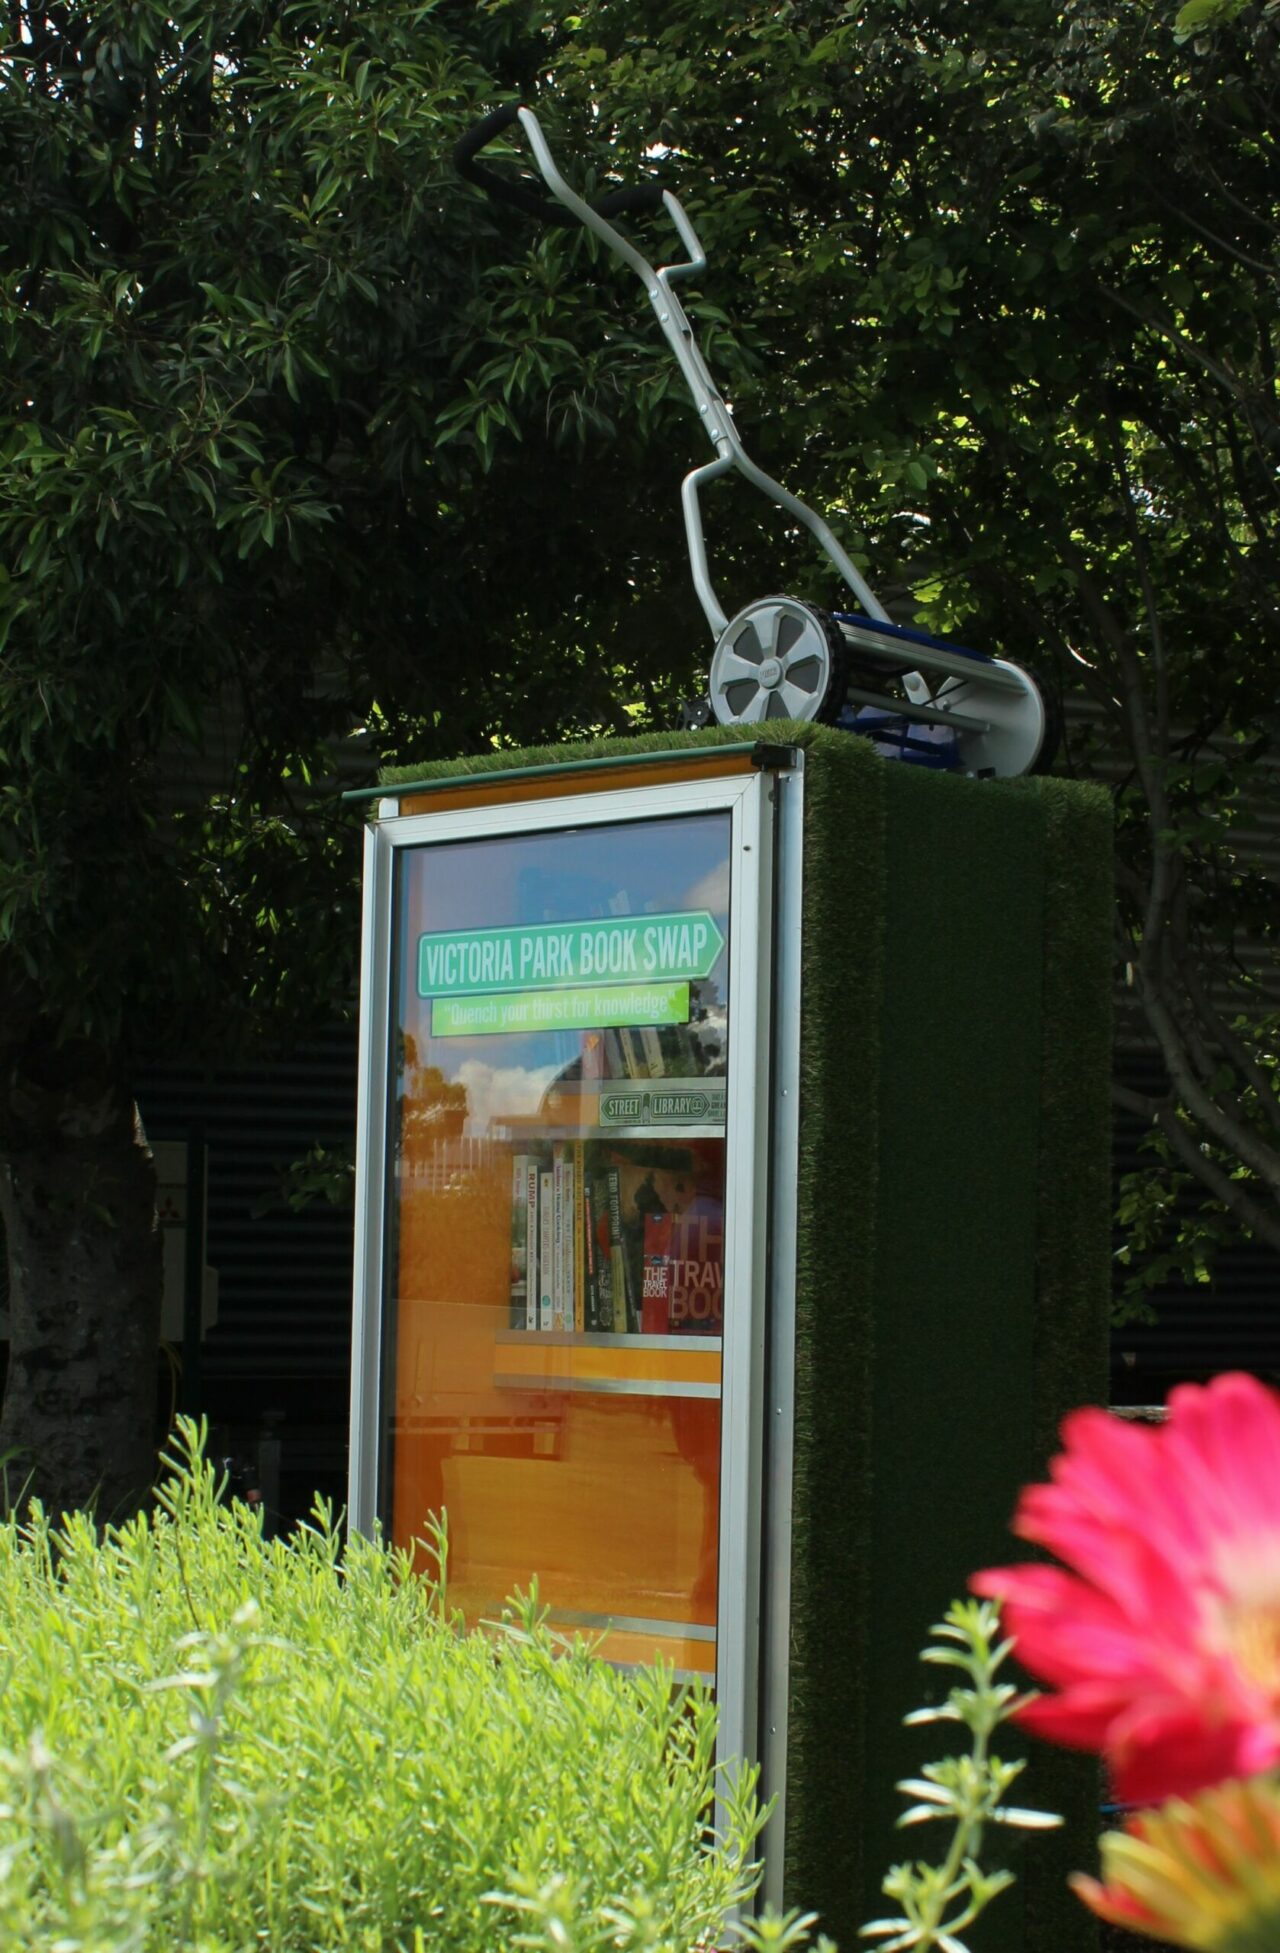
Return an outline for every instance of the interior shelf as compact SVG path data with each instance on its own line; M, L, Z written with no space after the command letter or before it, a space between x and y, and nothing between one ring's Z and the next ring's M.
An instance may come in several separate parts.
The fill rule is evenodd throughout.
M691 1141L724 1140L727 1134L724 1121L707 1124L661 1124L656 1122L633 1126L595 1125L589 1124L557 1125L540 1122L507 1137L506 1143L518 1150L529 1141L584 1140L599 1142L645 1141L673 1145Z
M721 1349L720 1338L592 1333L513 1331L495 1337L493 1382L497 1388L533 1391L718 1399L721 1393Z
M690 1334L651 1334L620 1332L506 1329L495 1332L493 1340L496 1345L527 1345L533 1342L540 1346L591 1347L639 1351L658 1350L681 1350L719 1353L722 1346L722 1337Z

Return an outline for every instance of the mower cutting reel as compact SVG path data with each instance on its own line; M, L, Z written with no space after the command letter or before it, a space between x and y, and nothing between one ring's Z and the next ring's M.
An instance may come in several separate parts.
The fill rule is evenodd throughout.
M692 223L675 195L654 185L615 191L591 206L560 175L536 116L527 107L511 105L486 117L454 149L458 169L492 196L544 221L587 227L640 277L715 452L715 459L688 473L682 485L682 504L693 585L715 640L709 678L709 710L724 725L751 725L775 719L811 720L848 726L891 757L973 773L1011 776L1048 763L1048 717L1036 681L1021 668L893 623L823 518L761 469L746 453L728 407L712 378L672 282L705 272L706 258ZM708 568L699 497L702 488L732 469L808 530L861 607L857 614L830 613L788 595L758 599L729 618L717 599ZM688 257L656 270L611 222L612 216L661 208L670 217ZM497 174L474 160L486 143L518 122L550 198L523 181Z

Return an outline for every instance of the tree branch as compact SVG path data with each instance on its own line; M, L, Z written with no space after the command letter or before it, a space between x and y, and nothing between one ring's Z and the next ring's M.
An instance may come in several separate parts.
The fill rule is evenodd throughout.
M1214 246L1226 256L1269 279L1274 278L1274 266L1256 258L1194 217L1186 207L1167 196L1154 180L1147 178L1145 186L1149 194L1178 221L1186 224L1208 243Z
M1111 1089L1112 1102L1121 1109L1147 1120L1154 1125L1158 1122L1161 1113L1168 1105L1168 1100L1158 1100L1137 1092L1113 1079Z
M1280 1193L1280 1153L1260 1140L1242 1120L1227 1114L1192 1071L1177 1022L1166 1000L1151 985L1149 975L1140 965L1139 984L1147 1019L1159 1042L1171 1080L1184 1106L1219 1143L1238 1156L1272 1193ZM1277 1223L1276 1243L1280 1246L1280 1223Z
M1155 683L1155 732L1154 745L1156 756L1162 761L1167 760L1170 734L1168 674L1162 624L1150 570L1149 554L1138 520L1125 455L1113 409L1108 405L1104 413L1112 450L1112 462L1120 488L1127 526L1136 561L1147 616Z
M1186 358L1202 367L1232 396L1243 401L1247 393L1237 376L1180 332L1171 322L1162 320L1146 312L1114 288L1100 284L1100 292L1145 327L1177 348Z
M1274 537L1257 506L1252 485L1248 481L1246 460L1232 416L1228 413L1225 419L1225 436L1232 463L1232 473L1241 505L1252 524L1257 541L1265 547L1269 559L1274 555ZM1259 450L1268 478L1273 477L1274 459L1266 455L1264 446L1251 428L1255 445Z
M1168 1107L1156 1114L1156 1124L1182 1162L1216 1199L1258 1238L1274 1250L1280 1253L1280 1218L1261 1206L1244 1188L1241 1182L1232 1179L1197 1143L1183 1121Z
M1190 962L1179 959L1179 974L1194 1008L1209 1034L1229 1061L1253 1088L1264 1116L1280 1131L1280 1102L1276 1082L1262 1067L1238 1035L1218 1011Z

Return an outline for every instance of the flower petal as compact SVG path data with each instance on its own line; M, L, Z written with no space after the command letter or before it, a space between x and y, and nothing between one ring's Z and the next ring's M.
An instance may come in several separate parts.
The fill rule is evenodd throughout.
M1077 1411L1063 1425L1064 1451L1052 1462L1050 1483L1027 1488L1019 1504L1014 1529L1065 1563L987 1569L972 1578L973 1592L999 1599L1020 1660L1034 1676L1060 1692L1029 1705L1019 1720L1059 1742L1100 1750L1111 1765L1120 1795L1131 1800L1192 1791L1231 1776L1269 1768L1280 1759L1280 1397L1251 1377L1236 1375L1173 1391L1167 1425L1136 1427L1098 1410Z
M1206 1953L1229 1953L1232 1947L1262 1948L1280 1944L1280 1779L1264 1776L1244 1782L1226 1782L1186 1802L1174 1798L1163 1809L1129 1818L1123 1831L1107 1833L1101 1841L1104 1881L1078 1876L1070 1881L1083 1902L1099 1916L1128 1929Z

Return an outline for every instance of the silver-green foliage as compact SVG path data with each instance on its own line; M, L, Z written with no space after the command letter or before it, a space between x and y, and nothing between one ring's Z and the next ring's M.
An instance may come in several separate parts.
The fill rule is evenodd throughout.
M575 1944L678 1952L719 1942L726 1915L749 1895L758 1819L750 1776L721 1787L722 1835L714 1842L705 1830L714 1786L714 1708L703 1690L673 1690L669 1674L620 1675L579 1645L565 1648L539 1622L534 1602L516 1606L498 1632L466 1634L449 1615L442 1584L415 1572L407 1556L339 1533L328 1511L288 1540L266 1540L251 1510L219 1504L215 1477L189 1427L155 1513L98 1536L88 1518L0 1525L0 1944L46 1953L231 1953L231 1949L470 1949L567 1944L557 1922L571 1901Z
M882 1883L883 1893L900 1907L898 1914L868 1923L862 1934L882 1942L876 1953L926 1953L935 1946L945 1953L967 1953L959 1936L1014 1879L1008 1870L984 1871L979 1861L984 1829L989 1823L1030 1830L1053 1828L1062 1821L1055 1814L1005 1805L1004 1797L1025 1766L1022 1761L1004 1761L990 1752L991 1735L1029 1698L996 1677L1014 1642L999 1639L1000 1612L991 1602L955 1601L931 1632L940 1639L922 1652L923 1662L959 1669L964 1679L951 1689L944 1704L913 1711L905 1720L910 1725L949 1721L961 1724L970 1734L970 1753L925 1766L921 1778L904 1780L896 1788L915 1801L897 1820L903 1828L938 1819L955 1827L941 1864L920 1861L893 1866Z

